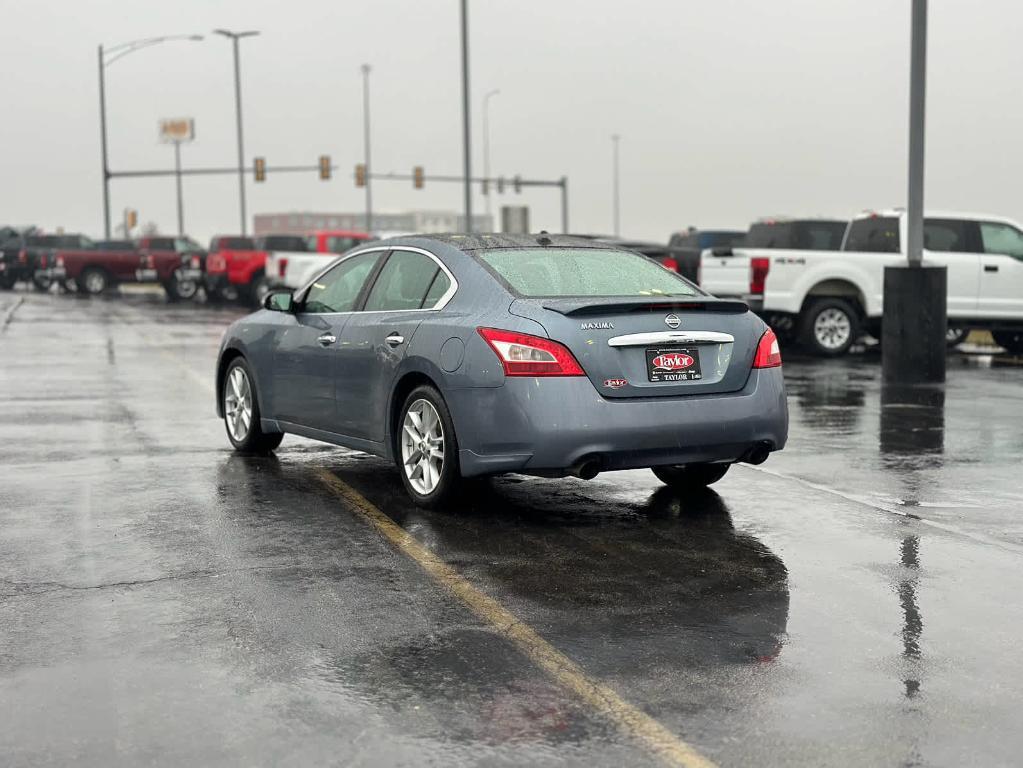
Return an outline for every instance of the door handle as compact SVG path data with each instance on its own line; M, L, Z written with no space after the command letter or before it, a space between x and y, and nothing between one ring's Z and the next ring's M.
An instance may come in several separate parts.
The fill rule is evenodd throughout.
M385 341L389 346L395 347L401 344L405 341L403 336L395 332L386 337Z
M317 342L322 346L326 347L336 342L336 336L330 333L321 335L317 338Z
M984 271L987 272L998 272L1000 268L996 265L984 265Z

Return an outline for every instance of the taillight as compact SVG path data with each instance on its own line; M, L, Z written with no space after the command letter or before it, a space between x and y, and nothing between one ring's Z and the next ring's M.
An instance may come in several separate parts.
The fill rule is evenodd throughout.
M776 336L772 329L768 328L761 337L756 352L753 364L753 368L767 368L778 367L782 365L782 361L778 341Z
M48 256L43 253L40 257L39 265L45 269L48 265Z
M65 262L63 257L58 255L55 260L55 266L61 268L65 267Z
M27 251L23 249L19 251L18 257L19 263L26 263L28 258Z
M288 262L288 258L282 258L278 260L278 277L283 278L285 277Z
M226 271L226 260L222 255L216 254L212 254L207 257L206 268L207 272L221 272Z
M502 364L506 376L583 376L584 372L568 348L558 342L540 337L498 329L479 327L477 331L496 353Z
M192 255L190 263L192 268L197 270L201 268L201 258L197 255Z
M661 264L667 268L675 272L679 272L679 266L677 261L673 258L669 257L666 257L661 260Z
M770 266L770 259L765 257L755 257L750 260L750 287L749 292L752 294L764 294L766 278L769 272Z

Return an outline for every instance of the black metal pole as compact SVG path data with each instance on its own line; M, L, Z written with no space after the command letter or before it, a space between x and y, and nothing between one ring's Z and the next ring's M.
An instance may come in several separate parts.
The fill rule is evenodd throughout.
M244 148L243 143L242 110L240 74L239 37L232 36L235 74L236 108L238 162L239 191L241 230L242 235L247 234L247 224L245 190Z
M561 200L561 209L562 231L565 235L569 233L568 189L568 180L566 176L560 178Z
M99 103L101 138L101 152L104 231L106 239L110 239L111 233L109 190L109 182L110 178L108 164L105 95L105 78L104 53L102 43L98 48L99 82Z
M470 233L473 231L472 212L471 162L470 101L469 73L468 40L467 0L461 0L461 31L462 53L462 77L464 178L465 230Z
M365 228L366 232L372 232L373 228L371 177L370 111L369 82L370 65L363 64L361 68L363 76L364 116L364 161L366 178L365 183L365 203L366 207L365 220Z
M180 153L181 142L175 140L174 144L175 156L175 170L176 182L177 204L177 213L178 231L180 237L185 235L183 220L183 204L182 181Z

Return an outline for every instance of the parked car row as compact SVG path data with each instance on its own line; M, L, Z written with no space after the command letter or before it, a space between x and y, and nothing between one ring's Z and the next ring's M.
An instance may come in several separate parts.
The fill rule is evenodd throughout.
M94 241L82 234L44 234L34 229L0 228L0 289L11 290L21 281L45 292L58 285L62 291L98 295L122 284L161 284L170 301L189 300L203 292L209 301L235 301L258 306L266 294L277 285L294 287L328 262L324 260L373 238L368 233L343 231L317 231L308 236L269 235L256 239L240 236L215 236L207 250L188 237L152 236L134 240Z

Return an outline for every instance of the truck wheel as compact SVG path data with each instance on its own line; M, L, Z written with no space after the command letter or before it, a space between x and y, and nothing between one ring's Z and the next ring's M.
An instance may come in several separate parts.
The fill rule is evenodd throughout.
M82 273L78 281L79 289L83 292L89 295L99 295L106 291L110 283L108 275L103 269L96 267L87 267Z
M169 301L173 302L183 300L192 300L196 295L199 287L197 281L193 280L184 280L180 278L179 271L175 271L169 280L163 286Z
M1000 346L1004 348L1010 353L1016 355L1023 355L1023 331L993 331L992 335L996 343Z
M42 292L46 292L49 291L53 283L52 278L47 275L33 275L32 279L32 283L35 289Z
M0 289L5 290L11 290L15 287L16 281L15 276L8 274L0 275Z
M824 297L813 301L803 312L800 321L800 342L811 352L820 356L834 357L845 354L860 335L860 322L858 313L851 303L841 298Z

